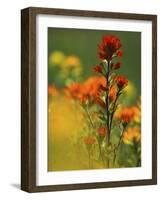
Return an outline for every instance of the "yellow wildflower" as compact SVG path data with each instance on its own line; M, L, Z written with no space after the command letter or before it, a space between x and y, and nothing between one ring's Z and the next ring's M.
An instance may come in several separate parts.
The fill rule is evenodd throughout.
M79 67L77 68L81 67L81 65L79 57L75 56L70 56L66 57L66 58L63 63L62 66L62 68L69 68L67 69L71 68L75 68Z
M49 64L53 66L54 65L61 65L63 62L65 58L65 55L60 51L54 51L54 53L53 51L49 57Z

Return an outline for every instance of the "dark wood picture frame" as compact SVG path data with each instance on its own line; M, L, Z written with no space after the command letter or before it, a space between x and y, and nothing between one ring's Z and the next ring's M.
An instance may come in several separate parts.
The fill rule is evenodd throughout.
M155 15L135 14L123 13L101 12L93 11L71 10L44 8L29 7L25 9L21 10L21 189L28 192L42 192L49 191L68 190L100 188L115 187L129 186L144 185L152 185L157 184L157 16ZM93 17L106 18L136 20L146 20L152 22L152 179L141 180L119 181L105 182L76 184L58 185L40 186L36 186L36 16L39 14L57 15L68 16Z

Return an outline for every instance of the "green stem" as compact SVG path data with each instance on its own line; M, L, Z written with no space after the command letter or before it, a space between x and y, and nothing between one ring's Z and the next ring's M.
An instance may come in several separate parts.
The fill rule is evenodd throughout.
M110 165L109 164L109 159L106 159L106 166L108 169Z
M110 142L109 126L109 79L110 65L110 61L108 61L107 66L106 81L106 89L107 87L106 92L106 108L107 122L107 134L106 138L107 140L107 144L111 143Z
M124 127L120 135L119 141L117 145L114 150L113 164L114 167L115 165L116 159L118 150L120 146L122 141L123 135L125 129Z
M102 154L101 145L99 139L97 138L99 148L100 154L101 159L104 166L104 159Z
M140 155L138 153L138 147L137 143L134 143L134 150L135 152L134 153L136 156L137 161L136 166L137 167L141 166L141 162Z
M88 150L88 154L89 166L89 170L91 168L91 164L90 157L90 150Z
M85 110L87 114L88 118L93 129L95 128L94 124L91 117L87 106L85 109Z
M85 111L86 111L89 121L93 129L95 129L95 127L89 112L88 107L86 107ZM97 137L96 137L98 142L99 150L101 158L101 159L104 165L104 161L101 148L100 143ZM91 167L90 156L90 150L88 151L89 157L89 169Z
M120 95L120 91L118 91L116 98L113 104L113 110L112 108L113 111L111 115L110 123L109 128L109 135L111 132L112 125L113 119L113 118L116 108L116 104L118 99Z

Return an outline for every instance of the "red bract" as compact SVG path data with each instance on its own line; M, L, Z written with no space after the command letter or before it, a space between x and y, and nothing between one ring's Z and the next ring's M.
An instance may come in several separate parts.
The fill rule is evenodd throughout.
M102 67L98 65L93 68L95 72L102 73Z
M121 75L119 76L117 76L116 79L117 84L118 88L122 89L124 87L128 84L128 80L126 79L127 78Z
M99 136L101 137L105 137L107 132L107 128L105 127L100 127L98 130Z
M123 52L120 50L119 50L116 55L119 57L122 57L123 56Z
M107 35L102 38L102 42L99 44L98 49L98 54L100 59L102 60L104 59L111 60L114 53L115 55L115 52L117 56L117 52L121 47L122 46L120 41L119 38L115 37L117 36L111 35Z
M121 66L121 62L117 62L119 63L116 63L114 69L119 69Z

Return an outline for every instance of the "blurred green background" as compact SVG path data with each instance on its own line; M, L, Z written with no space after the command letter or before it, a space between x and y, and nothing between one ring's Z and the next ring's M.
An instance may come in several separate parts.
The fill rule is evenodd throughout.
M109 34L116 35L121 40L123 53L123 57L120 59L122 63L122 67L118 70L118 74L122 74L126 76L129 80L133 82L138 92L138 96L142 95L141 94L141 32L113 31L91 30L78 29L56 28L48 28L48 56L54 51L62 51L66 56L71 55L75 55L79 57L81 61L83 67L83 71L82 78L85 79L89 76L97 74L92 71L92 67L98 65L99 61L97 53L98 45L101 41L103 35L107 35ZM53 75L52 68L49 68L48 76L48 80L51 85L55 81Z

